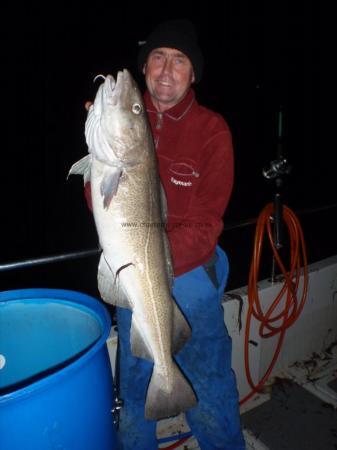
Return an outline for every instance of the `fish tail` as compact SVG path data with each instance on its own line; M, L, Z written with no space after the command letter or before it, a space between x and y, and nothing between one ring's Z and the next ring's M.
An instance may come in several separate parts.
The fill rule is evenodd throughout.
M170 378L171 382L168 383L164 376L158 371L156 364L155 363L148 389L145 407L145 418L151 420L157 420L176 415L189 409L197 405L197 401L196 396L189 382L173 360L170 369Z

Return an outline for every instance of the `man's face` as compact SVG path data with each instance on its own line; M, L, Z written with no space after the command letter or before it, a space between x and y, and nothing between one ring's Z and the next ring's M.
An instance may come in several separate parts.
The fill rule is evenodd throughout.
M143 69L147 86L152 98L154 104L158 111L164 111L172 107L182 100L195 78L192 65L190 59L183 53L176 49L163 47L152 50Z

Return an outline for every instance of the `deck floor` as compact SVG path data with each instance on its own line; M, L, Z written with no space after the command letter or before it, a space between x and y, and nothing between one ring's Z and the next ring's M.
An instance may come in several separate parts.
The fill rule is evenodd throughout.
M281 378L273 385L271 399L257 407L243 414L242 419L243 426L251 431L255 437L269 449L274 450L337 450L337 411L332 404L326 402L291 380Z
M307 368L298 368L294 371L289 371L286 376L275 377L272 385L270 398L259 405L241 414L243 429L246 442L247 450L337 450L337 365L332 360L327 370L308 374ZM159 422L157 432L158 438L162 440L159 446L160 449L168 448L177 441L176 434L183 435L190 431L183 414L174 418ZM176 450L201 450L195 438L192 436L180 445Z

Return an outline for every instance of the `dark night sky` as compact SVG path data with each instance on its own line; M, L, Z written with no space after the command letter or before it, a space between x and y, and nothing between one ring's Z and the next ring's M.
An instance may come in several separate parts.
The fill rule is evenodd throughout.
M143 40L157 22L168 18L187 17L195 21L206 60L206 68L203 80L196 88L199 101L222 113L232 128L236 158L236 178L233 196L226 215L227 221L256 217L265 204L273 199L274 185L262 176L262 169L276 157L277 117L280 103L284 114L284 150L293 170L284 180L284 200L294 210L336 203L336 177L331 158L336 146L328 120L333 78L325 58L327 36L324 32L325 16L305 2L271 2L261 3L235 0L220 2L198 2L159 3L156 9L131 2L124 2L126 6L116 6L117 2L91 2L90 8L82 5L52 8L45 12L40 8L15 6L13 10L2 16L1 38L2 42L2 114L6 140L2 142L1 186L2 200L1 262L95 247L97 242L93 221L84 203L81 177L66 178L70 166L87 152L84 137L85 101L94 97L97 86L93 84L93 77L99 73L115 75L118 69L128 67L143 88L143 81L136 68L137 42Z

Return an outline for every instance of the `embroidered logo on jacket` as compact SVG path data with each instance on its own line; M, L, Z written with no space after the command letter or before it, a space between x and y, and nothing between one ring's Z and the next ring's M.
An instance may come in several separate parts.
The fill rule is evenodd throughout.
M189 159L177 161L171 163L169 167L169 171L175 175L171 175L170 180L172 183L178 186L191 187L193 183L191 179L199 177L199 173L195 170L195 162ZM178 176L178 178L175 177Z
M173 176L170 179L170 181L176 185L187 187L188 187L192 186L192 182L190 181L183 181L175 179Z

